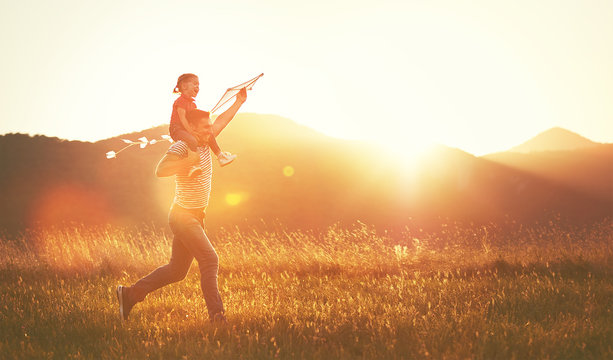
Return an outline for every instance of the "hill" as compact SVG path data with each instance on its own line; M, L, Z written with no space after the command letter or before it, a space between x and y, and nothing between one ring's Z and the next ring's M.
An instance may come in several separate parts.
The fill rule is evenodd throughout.
M527 153L531 152L552 151L571 150L584 148L593 146L599 144L580 135L565 129L557 127L554 127L537 135L529 140L509 150L509 151L514 152Z
M487 155L483 158L555 183L572 188L588 196L599 199L606 199L613 202L613 144L594 144L594 145L572 150L549 151L525 153L505 152ZM609 213L613 214L613 207Z
M334 139L280 117L269 115L239 114L219 138L220 147L238 154L238 159L228 167L214 169L213 190L206 223L212 228L279 223L291 228L315 229L337 223L360 221L388 229L403 229L410 223L439 223L447 218L475 222L497 221L509 218L525 221L540 220L557 214L574 221L584 221L609 215L613 198L594 196L581 189L592 186L602 188L602 179L611 179L611 169L602 164L609 160L610 150L606 150L603 157L584 155L584 163L590 162L601 171L597 176L561 181L501 162L499 158L478 158L459 150L441 146L432 150L417 164L408 168L401 162L381 161L391 157L381 149L363 142ZM18 134L0 135L0 195L4 200L0 205L0 228L20 229L38 224L53 225L68 221L91 223L136 224L145 223L165 226L168 208L172 201L174 183L172 178L158 179L153 174L155 166L167 149L168 143L157 143L142 150L134 148L121 153L118 159L106 160L104 153L124 147L121 138L136 139L144 135L151 139L166 133L166 125L93 143L80 142ZM563 168L571 165L552 157L549 166Z

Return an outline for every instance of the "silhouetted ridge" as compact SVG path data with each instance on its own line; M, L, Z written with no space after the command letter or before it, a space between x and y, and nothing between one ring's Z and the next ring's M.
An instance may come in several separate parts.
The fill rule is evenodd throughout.
M402 229L412 221L435 222L454 220L484 222L513 218L522 221L537 221L557 214L570 221L582 221L610 216L613 196L609 195L613 146L598 146L572 151L523 154L504 153L498 157L477 157L457 149L439 145L426 153L418 164L409 165L396 160L381 149L365 142L334 139L278 116L241 113L218 138L221 148L239 155L233 164L223 168L214 165L213 189L207 214L207 227L259 226L263 223L280 223L293 228L320 229L335 223L352 223L357 220L384 228ZM167 212L173 198L174 182L172 178L159 179L154 176L155 166L168 148L169 142L162 142L140 149L136 146L121 153L117 159L106 160L105 152L120 149L126 144L120 139L136 140L141 136L156 140L168 132L167 124L93 143L19 134L0 135L0 228L22 228L37 225L57 225L67 221L90 223L137 224L146 223L167 226ZM507 161L505 155L521 161ZM234 201L225 201L229 195Z
M580 135L565 129L558 127L554 127L537 135L531 139L509 150L512 152L521 152L525 153L530 152L548 151L571 150L593 146L599 144Z

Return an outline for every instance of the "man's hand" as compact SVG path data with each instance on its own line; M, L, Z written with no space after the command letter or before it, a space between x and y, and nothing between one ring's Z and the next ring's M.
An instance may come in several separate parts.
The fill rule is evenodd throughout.
M236 101L241 104L245 102L247 98L247 92L246 88L242 88L237 95Z
M200 157L198 151L188 151L187 157L187 161L189 164L196 165L199 163Z
M155 174L159 177L166 177L178 174L178 173L185 172L186 167L198 164L199 158L198 152L189 151L187 157L181 157L175 154L167 154L161 159L156 168Z

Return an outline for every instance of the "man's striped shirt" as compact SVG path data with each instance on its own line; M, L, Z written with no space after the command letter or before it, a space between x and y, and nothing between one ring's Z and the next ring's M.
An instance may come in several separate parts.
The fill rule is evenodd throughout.
M184 208L188 209L203 208L208 205L211 190L212 170L212 160L208 146L198 147L198 151L200 158L199 166L203 169L202 173L191 178L184 174L177 174L175 179L176 183L174 203ZM178 141L170 146L166 154L173 154L182 157L187 157L188 145L182 141Z

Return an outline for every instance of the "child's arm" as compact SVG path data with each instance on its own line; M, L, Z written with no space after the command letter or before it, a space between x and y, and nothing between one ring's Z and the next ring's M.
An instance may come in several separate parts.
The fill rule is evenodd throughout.
M183 126L190 134L195 135L194 131L189 124L186 117L186 109L179 107L177 107L177 113L179 117L180 121Z

